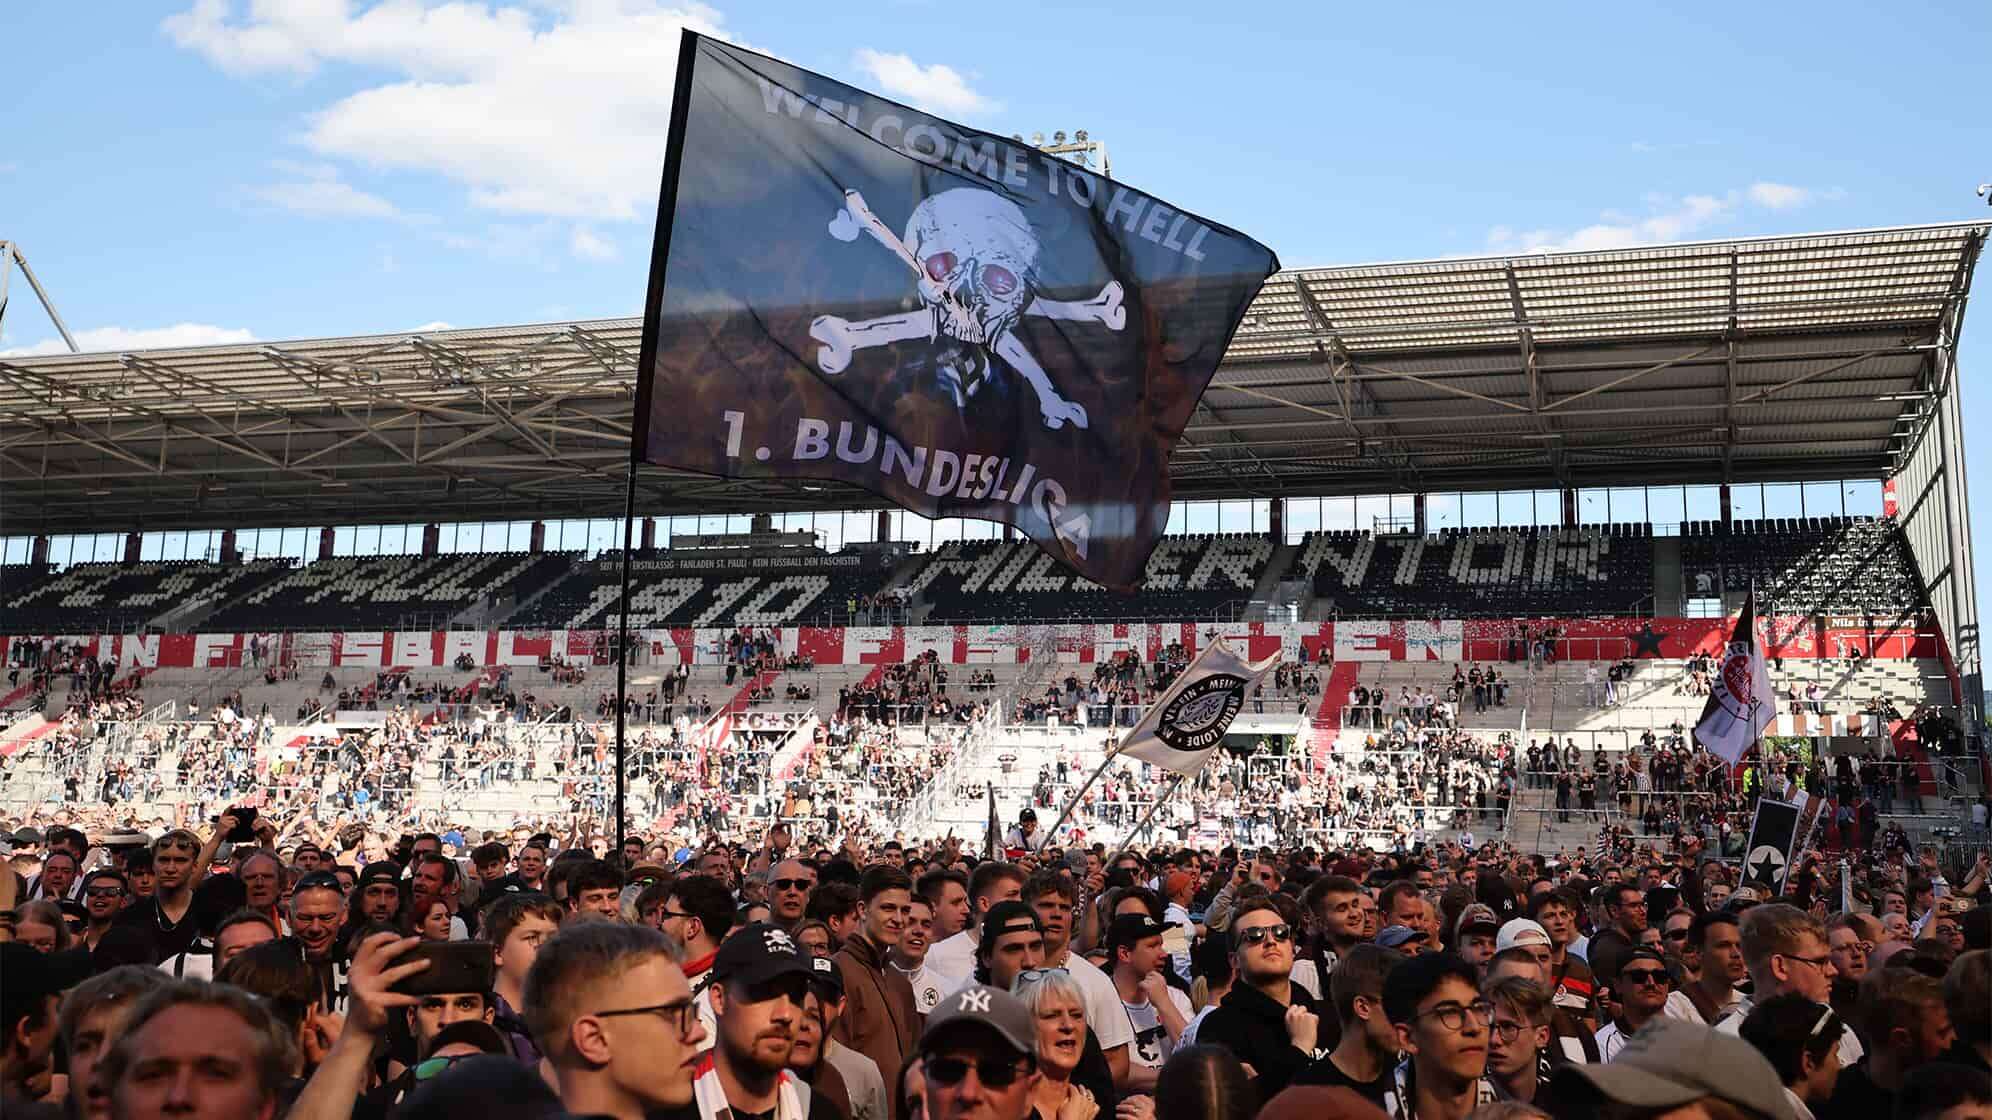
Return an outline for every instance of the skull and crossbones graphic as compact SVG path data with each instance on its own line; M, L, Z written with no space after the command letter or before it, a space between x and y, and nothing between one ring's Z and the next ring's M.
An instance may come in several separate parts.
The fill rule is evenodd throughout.
M842 374L856 351L905 341L948 342L949 352L940 356L944 381L958 408L963 408L992 376L991 355L999 356L1031 385L1037 396L1044 426L1054 431L1069 423L1082 430L1089 425L1085 407L1062 396L1014 330L1022 315L1102 325L1118 333L1126 326L1122 284L1110 281L1095 298L1082 301L1051 300L1037 294L1040 245L1020 207L997 193L977 188L955 188L932 195L916 205L901 238L873 213L858 190L846 191L844 205L828 224L831 236L848 243L867 232L915 273L920 309L858 322L827 314L813 319L809 335L819 344L815 362L824 375Z

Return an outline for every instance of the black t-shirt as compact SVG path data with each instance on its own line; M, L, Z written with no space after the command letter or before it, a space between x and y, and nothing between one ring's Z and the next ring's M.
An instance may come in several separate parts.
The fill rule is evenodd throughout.
M114 924L139 930L152 945L154 962L162 962L193 948L200 939L201 924L198 905L192 905L176 924L167 918L156 895L133 904L118 914Z
M1355 1080L1334 1063L1331 1054L1313 1062L1294 1077L1290 1085L1315 1085L1331 1087L1348 1087L1381 1109L1386 1108L1386 1095L1393 1086L1392 1071L1386 1064L1376 1079L1367 1082Z

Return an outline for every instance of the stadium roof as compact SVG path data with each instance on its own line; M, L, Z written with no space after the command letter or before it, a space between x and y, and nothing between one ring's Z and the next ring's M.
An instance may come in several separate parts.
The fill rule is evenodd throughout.
M1292 270L1275 275L1254 305L1171 461L1179 499L1658 483L1884 477L1896 468L1955 372L1955 344L1985 222L1611 250ZM615 515L621 508L640 319L618 319L170 350L0 359L0 531L10 534L156 528L518 519ZM872 495L831 484L718 480L649 467L639 477L640 514L860 508L882 504Z

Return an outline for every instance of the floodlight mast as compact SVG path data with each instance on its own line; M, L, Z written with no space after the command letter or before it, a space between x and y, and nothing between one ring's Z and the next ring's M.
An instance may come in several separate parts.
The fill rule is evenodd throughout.
M0 239L0 326L4 326L5 313L8 306L8 289L12 266L18 266L71 353L80 352L80 348L64 323L45 290L31 269L15 242Z
M1105 177L1111 177L1111 165L1105 142L1090 137L1085 129L1075 131L1069 139L1063 130L1055 131L1049 141L1042 132L1033 134L1029 142L1020 134L1012 134L1013 141L1029 144L1039 150L1095 172Z

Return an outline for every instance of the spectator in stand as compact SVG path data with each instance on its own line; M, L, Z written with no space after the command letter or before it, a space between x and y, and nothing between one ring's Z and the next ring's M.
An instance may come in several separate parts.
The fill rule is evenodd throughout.
M563 1106L570 1112L639 1120L655 1110L682 1108L692 1103L694 1066L704 1035L688 983L674 963L663 935L653 930L611 922L575 921L543 944L526 979L524 1012L535 1039L553 1070Z
M230 1120L263 1120L275 1112L280 1093L292 1077L295 1049L263 1001L235 987L198 981L174 980L137 1000L124 1031L100 1061L98 1073L109 1097L112 1116L135 1119L192 1115Z
M1901 1091L1906 1075L1918 1068L1941 1060L1956 1040L1943 999L1942 982L1908 968L1887 967L1873 971L1862 983L1856 1012L1858 1025L1869 1045L1860 1063L1842 1071L1824 1108L1817 1110L1822 1120L1867 1120L1892 1111L1895 1096Z
M788 1070L795 1034L813 980L810 961L785 930L766 922L745 926L723 944L712 968L711 1000L718 1026L718 1037L707 1062L700 1064L694 1083L695 1110L702 1120L771 1114L780 1119L833 1116L836 1110Z
M1199 1043L1222 1045L1255 1071L1255 1088L1261 1100L1270 1099L1319 1056L1316 1047L1324 1006L1308 998L1291 983L1295 927L1270 898L1260 897L1239 903L1231 918L1230 936L1238 981L1218 1009L1202 1022L1197 1035Z
M1381 1109L1387 1105L1399 1049L1396 1029L1383 1011L1382 992L1386 977L1408 957L1399 951L1367 943L1350 946L1328 979L1332 1003L1339 1022L1339 1041L1330 1053L1310 1064L1293 1078L1292 1084L1348 1087Z
M1845 1027L1835 1012L1795 993L1770 998L1754 1007L1741 1024L1738 1032L1768 1060L1777 1073L1796 1120L1811 1120L1824 1108L1841 1073L1838 1044Z
M861 883L862 929L847 940L835 957L845 993L845 1009L832 1029L831 1038L876 1062L885 1084L897 1084L900 1067L911 1057L918 1035L920 1013L905 975L892 967L888 955L899 944L911 906L911 881L904 871L886 863L867 868Z
M1480 994L1474 969L1455 954L1441 952L1412 957L1390 972L1383 987L1384 1011L1397 1030L1400 1049L1409 1057L1395 1070L1388 1112L1415 1120L1462 1120L1476 1108L1498 1098L1492 1083L1485 1077L1494 1006Z

